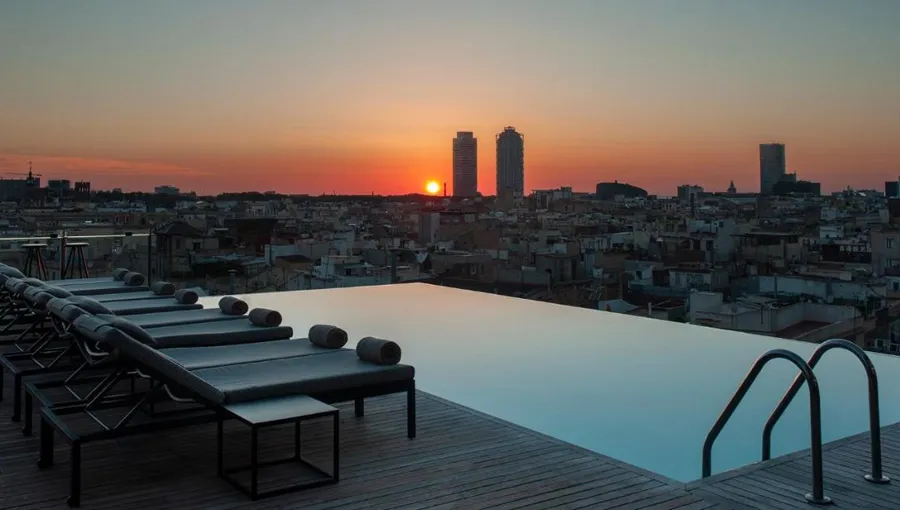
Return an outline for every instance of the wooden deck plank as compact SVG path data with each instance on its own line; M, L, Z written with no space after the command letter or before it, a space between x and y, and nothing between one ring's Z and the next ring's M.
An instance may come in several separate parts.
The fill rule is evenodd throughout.
M882 453L884 474L895 480L889 485L878 485L867 482L863 477L870 472L870 439L867 433L847 438L825 445L823 456L824 494L833 499L838 506L849 508L897 509L900 498L900 484L895 479L900 475L900 423L882 428ZM804 495L811 491L811 459L807 451L750 466L701 481L689 484L689 491L700 496L706 494L729 501L758 507L764 500L773 508L808 508Z

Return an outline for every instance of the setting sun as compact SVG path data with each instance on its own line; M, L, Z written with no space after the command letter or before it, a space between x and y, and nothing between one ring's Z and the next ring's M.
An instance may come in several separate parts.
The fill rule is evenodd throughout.
M430 194L434 195L435 194L440 190L440 186L438 182L434 181L428 181L426 185L426 191Z

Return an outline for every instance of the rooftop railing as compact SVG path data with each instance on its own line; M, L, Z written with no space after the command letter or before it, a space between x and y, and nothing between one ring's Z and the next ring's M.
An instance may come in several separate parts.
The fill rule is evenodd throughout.
M149 282L153 273L153 232L126 232L102 234L71 234L64 231L45 235L0 237L0 254L5 262L21 267L25 265L30 249L39 254L47 271L46 277L53 279L64 279L72 276L72 270L78 275L78 269L74 265L87 270L91 276L102 276L111 275L116 268L123 267L140 272L144 272ZM73 255L82 255L84 258L83 263L80 259L73 259ZM44 247L33 247L37 244L44 244Z

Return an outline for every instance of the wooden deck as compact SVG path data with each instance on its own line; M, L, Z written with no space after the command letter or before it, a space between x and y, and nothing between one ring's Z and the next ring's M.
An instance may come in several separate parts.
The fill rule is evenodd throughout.
M222 509L259 508L349 509L456 508L474 509L553 508L662 508L687 510L733 507L709 502L688 493L683 486L619 462L515 426L420 392L418 396L418 438L411 440L405 436L405 396L371 399L364 418L353 417L352 406L341 406L341 483L252 503L215 475L215 427L206 426L86 445L83 450L84 476L82 508L211 508ZM68 485L68 445L58 440L56 465L46 472L36 469L37 439L21 435L18 424L8 421L8 400L0 404L0 508L9 509L65 508ZM326 461L330 434L325 423L304 425L304 452ZM226 440L230 448L247 452L246 433L237 423L227 427ZM262 454L290 448L290 430L280 430L263 445Z

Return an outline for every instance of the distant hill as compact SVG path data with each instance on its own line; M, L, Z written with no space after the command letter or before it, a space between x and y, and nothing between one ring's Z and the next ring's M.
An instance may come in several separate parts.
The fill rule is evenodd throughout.
M648 194L647 190L625 183L620 183L617 181L611 183L605 182L596 184L596 198L603 200L611 200L618 195L622 195L626 198L646 197Z

